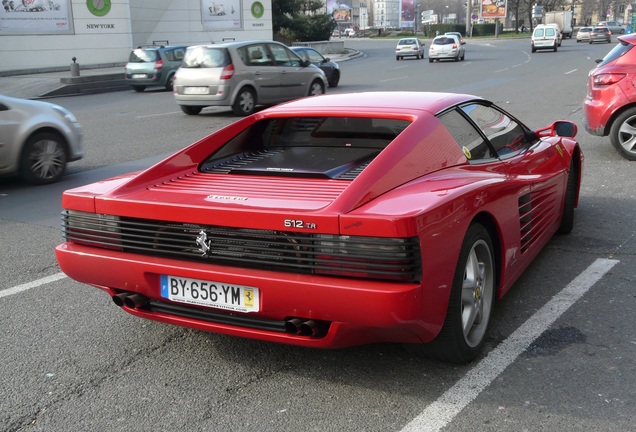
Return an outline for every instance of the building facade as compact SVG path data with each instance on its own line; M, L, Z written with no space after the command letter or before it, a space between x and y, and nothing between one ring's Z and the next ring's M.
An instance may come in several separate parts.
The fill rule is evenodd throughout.
M132 49L140 45L163 44L192 44L218 42L226 40L273 39L271 0L32 0L2 0L0 11L0 71L24 71L69 66L74 56L80 65L107 65L124 63Z

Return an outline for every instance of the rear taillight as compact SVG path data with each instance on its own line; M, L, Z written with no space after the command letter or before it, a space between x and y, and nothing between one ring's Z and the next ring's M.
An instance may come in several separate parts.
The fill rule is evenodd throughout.
M225 80L231 79L234 74L235 70L233 64L229 64L222 71L220 79Z
M163 61L162 60L158 60L155 64L154 69L157 70L161 69L163 65Z
M453 44L453 47L451 48L455 49L458 48L457 44Z
M593 77L593 82L594 86L607 86L612 85L618 82L624 78L627 74L611 73L607 73L605 74L598 74Z

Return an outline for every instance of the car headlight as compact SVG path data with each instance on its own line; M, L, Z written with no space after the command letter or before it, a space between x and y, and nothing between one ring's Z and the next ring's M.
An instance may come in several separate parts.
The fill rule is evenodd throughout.
M72 123L78 123L78 121L74 114L65 108L56 105L52 105L52 107L60 116L64 118L68 121Z

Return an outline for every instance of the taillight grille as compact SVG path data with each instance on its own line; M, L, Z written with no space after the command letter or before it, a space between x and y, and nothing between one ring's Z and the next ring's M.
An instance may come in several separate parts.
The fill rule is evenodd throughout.
M297 273L404 282L416 282L421 280L420 248L417 237L401 238L361 237L303 233L283 231L225 227L195 224L188 224L108 216L65 210L62 214L63 224L63 233L67 241L100 248L113 249L145 255L158 256L238 267Z

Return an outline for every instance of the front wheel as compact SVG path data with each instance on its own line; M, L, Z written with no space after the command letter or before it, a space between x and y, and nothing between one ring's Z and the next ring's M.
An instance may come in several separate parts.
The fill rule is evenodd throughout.
M247 87L243 87L239 92L232 106L232 110L235 115L240 116L246 116L251 114L255 111L256 105L256 97L254 91Z
M57 181L62 175L65 169L67 161L67 153L64 139L58 134L49 132L42 132L34 135L28 139L23 149L20 162L20 174L23 180L33 184L48 184Z
M410 346L417 354L459 364L471 361L479 354L484 344L489 326L496 293L496 280L494 251L490 235L484 226L478 223L473 223L469 228L462 244L451 290L445 321L441 332L433 342L427 344Z
M612 144L622 157L631 161L636 161L636 108L630 108L621 114L613 123L610 130L610 139Z
M340 73L336 69L332 74L329 80L329 87L337 87L339 83L340 75Z
M308 96L314 96L321 95L325 93L324 85L318 80L316 80L312 82L312 83L309 90Z

